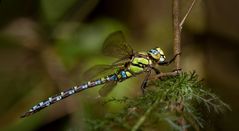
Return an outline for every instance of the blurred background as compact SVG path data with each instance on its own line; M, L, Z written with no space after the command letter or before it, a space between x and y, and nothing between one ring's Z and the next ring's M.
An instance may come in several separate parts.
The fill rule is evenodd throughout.
M58 103L28 118L20 119L20 115L34 105L52 95L82 82L82 73L93 65L100 64L109 64L116 59L103 56L100 51L104 39L111 33L118 30L124 31L132 47L137 51L149 49L156 46L160 46L164 51L168 59L173 56L172 35L171 1L164 0L76 0L2 0L0 2L0 104L0 130L22 130L26 131L37 130L87 130L88 128L84 120L102 117L107 112L119 111L122 107L116 104L102 105L97 92L100 87L93 88L80 93ZM223 0L197 0L197 1L183 28L182 35L182 67L184 71L191 71L195 70L205 81L210 88L214 91L227 103L231 106L232 111L221 114L211 123L214 126L208 126L203 130L218 131L224 131L228 130L233 131L239 130L238 122L239 118L239 26L239 14L237 13L239 6L239 0L229 0L226 2ZM139 76L119 84L109 97L121 97L125 96L132 97L142 95L139 89L143 76ZM191 0L182 0L181 5L181 14L184 14L191 3ZM164 71L169 71L173 70L173 65L162 69Z

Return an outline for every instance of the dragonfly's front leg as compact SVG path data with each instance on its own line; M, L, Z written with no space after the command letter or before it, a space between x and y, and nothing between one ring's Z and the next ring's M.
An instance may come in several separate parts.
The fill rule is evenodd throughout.
M182 53L180 53L176 54L170 61L159 62L158 65L169 65L170 64L175 60L177 56L181 54Z
M150 75L152 70L150 69L146 71L148 72L147 73L142 84L141 85L141 90L143 94L145 93L145 89Z

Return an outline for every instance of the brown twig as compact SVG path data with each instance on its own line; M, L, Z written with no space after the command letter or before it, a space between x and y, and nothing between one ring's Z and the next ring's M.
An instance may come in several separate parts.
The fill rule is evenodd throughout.
M175 70L177 71L163 73L162 72L159 74L155 76L149 78L150 80L159 79L165 77L172 76L176 76L182 72L179 70Z
M173 0L172 5L172 11L173 27L173 41L174 51L174 55L176 55L175 62L175 66L176 70L179 69L180 69L180 56L182 56L179 53L181 52L181 36L180 19L180 7L179 9L180 4L180 0ZM182 115L178 121L178 123L181 127L183 131L188 131L186 130L188 129L184 128L186 124L186 122L183 116ZM183 111L183 107L184 108L183 106L181 111ZM178 55L176 54L179 54L180 55Z
M185 15L181 21L180 24L180 30L182 30L183 25L186 19L190 13L192 9L195 4L196 0L193 0Z
M180 0L173 0L172 5L172 9L173 25L173 41L174 51L174 55L178 55L176 56L175 63L175 65L176 69L180 69L180 55L179 55L176 54L179 54L181 51L180 40L181 42L181 35L180 22L179 18L180 14L179 3Z

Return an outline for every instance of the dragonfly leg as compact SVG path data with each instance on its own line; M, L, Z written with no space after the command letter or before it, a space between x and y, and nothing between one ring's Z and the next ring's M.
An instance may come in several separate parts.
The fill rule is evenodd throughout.
M148 71L147 72L146 77L144 79L143 83L141 85L141 90L144 95L145 91L148 81L149 77L151 73L151 70L150 70Z
M155 71L156 74L160 74L161 73L160 70L154 67L150 67Z
M177 56L181 54L182 53L179 53L175 55L171 60L162 62L157 64L161 65L166 65L166 66L170 64L175 60Z
M150 67L155 71L156 75L157 75L161 73L160 70L154 67ZM159 79L161 80L160 76Z

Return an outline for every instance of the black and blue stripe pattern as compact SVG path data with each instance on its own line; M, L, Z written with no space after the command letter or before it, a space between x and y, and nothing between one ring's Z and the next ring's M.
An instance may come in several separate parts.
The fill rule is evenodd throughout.
M71 88L56 95L57 96L50 97L46 100L41 102L38 104L34 106L27 112L20 117L25 117L35 113L45 108L46 107L59 101L74 94L89 88L104 84L107 82L112 81L118 81L118 78L116 74L112 74L112 75L107 76L100 79L94 80L95 81L90 81L84 84L77 86Z

